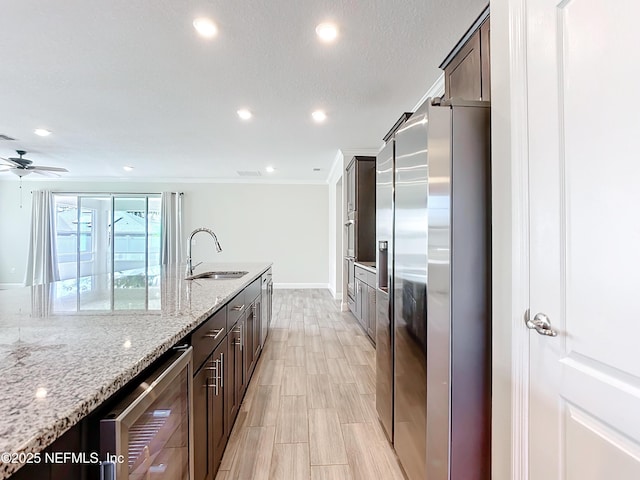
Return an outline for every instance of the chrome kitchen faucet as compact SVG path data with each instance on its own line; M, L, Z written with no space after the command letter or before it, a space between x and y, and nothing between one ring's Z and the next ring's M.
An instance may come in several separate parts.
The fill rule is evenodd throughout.
M222 249L214 232L210 229L203 227L201 227L196 229L190 234L188 242L187 251L187 275L193 275L193 269L195 268L192 264L192 241L196 233L203 232L209 233L213 237L215 244L217 252L220 253ZM203 262L201 262L195 265L196 266Z

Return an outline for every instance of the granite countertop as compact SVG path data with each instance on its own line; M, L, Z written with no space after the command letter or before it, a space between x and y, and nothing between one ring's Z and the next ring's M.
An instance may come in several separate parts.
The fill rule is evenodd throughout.
M238 279L218 280L206 279L184 281L184 268L159 270L147 277L131 272L116 275L113 283L110 275L102 275L4 291L0 291L0 377L2 384L0 391L0 453L40 452L162 355L247 285L270 267L271 263L203 264L195 272L213 270L245 270L248 274ZM21 466L0 461L0 480L5 479Z
M376 262L363 262L357 261L353 263L357 266L358 266L375 274L376 272Z

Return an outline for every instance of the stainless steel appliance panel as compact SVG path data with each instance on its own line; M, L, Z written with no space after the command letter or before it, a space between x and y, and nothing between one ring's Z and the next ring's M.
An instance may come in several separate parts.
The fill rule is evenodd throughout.
M347 251L347 256L355 258L356 254L356 228L357 214L354 210L347 213L347 221L345 222Z
M103 457L107 453L124 456L127 462L115 464L117 479L141 478L174 479L189 480L194 479L192 383L193 372L192 357L193 347L188 348L175 354L137 388L134 392L119 403L100 423L100 446Z
M430 144L428 199L428 277L429 281L427 303L429 318L427 336L427 478L434 480L458 479L485 480L490 478L490 462L489 297L489 220L490 216L489 193L489 107L460 103L430 108L429 140Z
M450 320L450 303L451 285L450 266L451 206L451 109L434 107L430 111L429 146L439 145L439 148L431 148L429 158L428 207L428 276L429 280L427 306L429 317L427 339L427 408L429 413L427 432L427 479L449 480L450 415L449 411L450 391L450 347L451 341Z
M393 301L394 305L394 387L395 391L394 410L394 447L409 480L424 480L426 473L426 362L427 284L427 232L428 124L428 101L396 132L395 179L395 224Z
M388 293L393 290L393 192L395 140L391 138L378 155L376 161L376 242L377 246L376 291L376 395L376 407L379 419L389 440L393 443L393 322L392 297Z

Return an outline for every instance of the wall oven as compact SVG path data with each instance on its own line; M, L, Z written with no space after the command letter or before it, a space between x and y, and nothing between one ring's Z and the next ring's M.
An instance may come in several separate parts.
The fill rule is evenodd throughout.
M356 252L356 226L357 216L355 211L350 211L347 215L347 221L345 222L346 234L347 257L357 257Z
M101 476L104 480L194 480L193 466L192 355L193 348L185 346L179 349L151 375L137 386L134 392L121 401L100 423L100 441L101 457L116 458L121 455L122 462L103 462Z

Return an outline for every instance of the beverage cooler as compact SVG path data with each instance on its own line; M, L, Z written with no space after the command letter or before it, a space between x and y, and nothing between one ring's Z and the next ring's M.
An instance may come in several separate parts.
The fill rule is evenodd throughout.
M102 459L108 454L111 459L120 456L123 461L106 462L102 464L101 479L109 480L193 480L192 387L192 347L185 348L175 353L149 377L139 384L135 391L118 404L100 423L100 446Z

